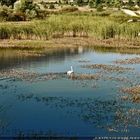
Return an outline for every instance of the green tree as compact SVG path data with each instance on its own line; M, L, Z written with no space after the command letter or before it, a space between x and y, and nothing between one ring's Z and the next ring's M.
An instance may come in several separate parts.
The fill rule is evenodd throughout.
M95 6L95 0L89 0L88 6L89 4L90 8L94 8Z
M82 5L83 1L84 0L78 0L76 1L77 5L80 5L78 6Z
M133 5L133 1L131 0L129 0L128 3L129 6L132 6Z
M37 4L33 3L33 0L21 0L17 1L14 5L14 11L17 12L21 12L25 14L27 19L31 19L34 18L38 16L38 12L40 8Z
M28 10L32 10L35 9L35 3L34 5L33 0L21 0L17 1L14 5L14 10L16 11L25 12L28 8Z
M95 4L96 8L100 3L101 5L101 0L95 0Z
M120 8L122 4L120 0L114 0L113 3L114 7Z
M139 7L140 5L140 0L136 0L136 3Z
M14 3L18 0L0 0L1 5L12 6L13 8Z

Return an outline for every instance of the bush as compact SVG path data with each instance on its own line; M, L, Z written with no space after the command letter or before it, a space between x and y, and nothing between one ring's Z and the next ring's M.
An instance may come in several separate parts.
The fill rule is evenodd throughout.
M70 7L65 7L60 10L63 12L73 12L78 11L78 8L73 6L68 6Z
M103 7L100 3L97 7L97 10L98 12L103 11Z
M55 5L54 4L50 4L49 9L55 9Z
M110 15L111 19L121 22L127 21L129 18L128 16L120 11L116 11L118 12L115 12Z
M26 18L29 20L34 18L37 17L37 11L35 10L31 10L27 9L25 13L26 14Z
M103 11L99 12L95 12L97 13L94 15L99 16L103 16L103 17L111 15L112 12L110 11Z
M6 20L9 21L25 21L26 19L25 14L20 12L16 13L13 13L9 14Z
M88 4L90 8L94 8L95 7L95 3L94 0L89 0L89 3Z
M1 20L6 20L9 14L10 14L14 11L13 10L6 6L0 6L0 16Z
M9 39L10 37L10 35L8 27L0 27L0 39Z

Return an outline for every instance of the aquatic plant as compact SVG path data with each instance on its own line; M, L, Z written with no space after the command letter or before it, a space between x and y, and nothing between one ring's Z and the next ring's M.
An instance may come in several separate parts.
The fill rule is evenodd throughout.
M69 77L70 78L73 80L97 80L102 76L98 74L98 73L96 74L74 74Z
M140 57L137 57L133 58L128 58L121 60L121 59L114 61L114 63L119 64L139 64L140 62Z
M136 85L136 86L129 87L125 87L121 88L121 90L123 93L127 93L130 94L129 98L126 99L129 100L133 102L140 102L140 85Z
M92 64L88 65L81 65L82 68L96 69L105 70L103 71L112 72L117 72L119 73L126 72L134 69L132 68L124 67L113 65L99 64Z

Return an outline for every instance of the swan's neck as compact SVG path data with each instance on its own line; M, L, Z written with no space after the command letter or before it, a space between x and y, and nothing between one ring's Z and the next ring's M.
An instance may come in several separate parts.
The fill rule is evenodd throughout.
M71 71L73 71L72 65L71 67Z

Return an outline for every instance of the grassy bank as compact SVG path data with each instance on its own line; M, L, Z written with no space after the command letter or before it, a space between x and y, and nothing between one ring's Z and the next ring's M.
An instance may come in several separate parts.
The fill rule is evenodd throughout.
M70 13L64 14L52 15L45 20L36 20L25 22L0 22L0 49L6 48L10 49L8 48L23 50L19 52L25 53L26 55L39 54L40 55L44 49L48 51L54 50L57 48L64 48L68 47L69 48L80 46L90 46L96 48L97 51L112 51L124 53L140 53L140 36L137 35L140 33L140 22L136 22L130 23L127 22L129 18L123 15L115 15L102 16L84 13L80 14L76 13ZM24 51L28 50L28 54Z
M111 38L118 39L124 39L134 41L139 39L138 34L140 31L140 24L139 22L129 23L125 22L121 23L108 17L104 17L88 15L68 15L62 14L64 15L52 15L46 20L42 20L27 22L8 22L0 23L0 39L28 39L35 40L33 39L41 40L45 40L50 38L54 38L67 37L65 36L72 37L93 37L96 39L107 39Z

